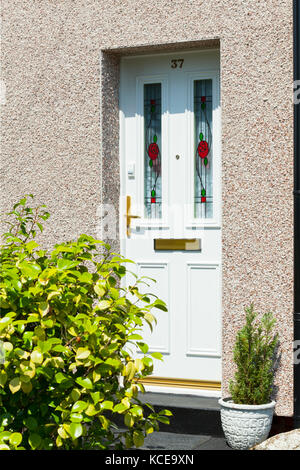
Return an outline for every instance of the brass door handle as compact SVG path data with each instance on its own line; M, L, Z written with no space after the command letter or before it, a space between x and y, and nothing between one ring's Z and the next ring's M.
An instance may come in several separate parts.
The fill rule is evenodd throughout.
M141 218L140 216L136 215L132 215L130 214L131 202L131 196L127 196L126 201L126 215L125 213L126 221L126 229L127 237L130 237L131 232L130 227L131 229L131 219L134 219Z

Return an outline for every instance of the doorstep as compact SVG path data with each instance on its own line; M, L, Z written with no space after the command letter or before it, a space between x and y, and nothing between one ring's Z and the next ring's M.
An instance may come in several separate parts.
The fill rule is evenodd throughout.
M186 435L217 437L222 438L224 437L221 425L220 414L220 407L218 403L218 398L212 397L201 397L193 395L183 395L149 392L145 392L144 394L140 393L138 398L144 403L152 404L156 412L165 409L170 410L174 414L170 418L170 425L160 424L160 433L174 433Z

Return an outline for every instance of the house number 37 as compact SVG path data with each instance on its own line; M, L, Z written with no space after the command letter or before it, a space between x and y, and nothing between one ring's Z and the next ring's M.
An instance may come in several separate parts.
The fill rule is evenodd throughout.
M184 61L184 59L172 59L171 62L171 68L176 69L174 68L179 68L181 69L183 65Z

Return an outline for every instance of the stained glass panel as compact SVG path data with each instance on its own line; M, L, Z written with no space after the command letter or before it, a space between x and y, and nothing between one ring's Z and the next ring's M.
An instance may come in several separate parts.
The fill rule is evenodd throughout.
M156 84L144 84L144 131L145 146L144 165L144 192L145 214L145 218L153 218L157 219L162 217L162 212L161 208L162 202L161 158L161 83Z
M213 218L213 165L212 142L212 79L204 79L194 81L194 110L195 142L195 184L194 207L194 214L195 218Z

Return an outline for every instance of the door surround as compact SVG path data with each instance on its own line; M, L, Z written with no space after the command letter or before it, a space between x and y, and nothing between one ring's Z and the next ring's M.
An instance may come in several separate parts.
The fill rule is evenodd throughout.
M219 50L219 42L214 40L205 45L202 41L196 44L194 43L189 46L185 43L174 45L165 45L148 47L101 50L101 72L100 87L101 103L100 107L101 147L102 192L101 197L102 203L109 204L113 204L115 209L117 222L116 239L106 239L107 242L111 244L114 251L120 251L119 229L120 211L119 213L120 199L120 162L119 157L120 153L119 144L120 140L119 129L119 96L120 74L120 60L122 56L129 55L137 56L141 55L145 56L170 54L177 51L192 52L210 50ZM168 392L172 390L179 390L183 393L202 394L206 392L216 395L220 395L221 386L220 382L168 378L152 376L143 380L148 389ZM105 238L105 231L102 236Z

